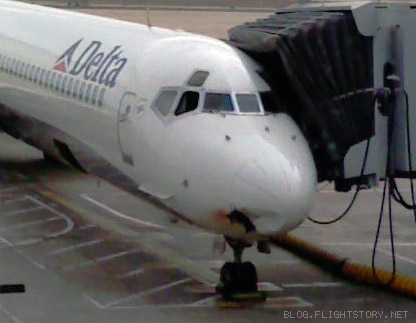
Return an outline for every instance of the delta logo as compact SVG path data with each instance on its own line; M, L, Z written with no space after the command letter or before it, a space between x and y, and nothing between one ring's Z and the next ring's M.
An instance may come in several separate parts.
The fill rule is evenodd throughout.
M75 76L81 75L85 80L93 82L112 88L116 85L119 76L126 64L128 60L122 57L122 46L115 46L112 50L107 53L101 49L103 44L99 41L92 41L88 46L84 47L82 45L83 39L80 39L66 50L57 60L53 69L54 70L64 73L68 73Z

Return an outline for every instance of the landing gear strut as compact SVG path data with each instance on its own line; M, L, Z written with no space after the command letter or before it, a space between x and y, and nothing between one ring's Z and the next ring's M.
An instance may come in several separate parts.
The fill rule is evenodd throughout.
M242 240L237 240L226 236L225 239L229 246L233 249L234 257L234 262L226 262L221 269L220 277L220 281L216 288L217 292L222 295L223 299L228 300L265 300L267 295L263 292L258 292L257 287L258 278L255 266L250 262L242 262L242 254L245 248L252 246L252 243ZM228 215L228 217L231 223L237 223L243 226L246 232L246 233L255 232L256 228L249 218L236 209ZM257 245L260 252L269 252L267 243L261 243Z
M226 238L227 243L232 247L234 255L234 262L228 262L223 265L220 275L220 281L216 289L218 293L222 295L223 299L228 300L232 299L235 300L239 299L241 300L255 298L264 300L266 297L265 293L259 293L257 289L257 280L258 282L256 267L250 262L242 262L242 255L244 248L251 246L243 241L234 240L227 237Z

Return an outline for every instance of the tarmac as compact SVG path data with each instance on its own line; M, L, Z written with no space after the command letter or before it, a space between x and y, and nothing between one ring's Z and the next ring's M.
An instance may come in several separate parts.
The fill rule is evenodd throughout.
M222 237L172 220L166 213L92 176L83 174L60 164L44 161L40 152L0 132L0 284L22 283L26 284L26 293L0 295L0 321L17 323L82 322L220 322L333 321L416 321L415 299L346 279L276 246L272 246L272 255L259 254L253 247L244 253L244 259L255 263L259 276L259 289L267 292L268 300L263 303L224 304L214 291L222 264L233 258L229 248L223 253L214 250L213 245L222 244ZM349 215L344 219L330 226L320 226L306 221L290 234L323 249L363 265L371 265L371 257L381 200L381 188L361 192ZM263 12L206 12L156 11L151 13L152 23L223 38L227 29L238 23L267 15ZM416 227L413 215L394 204L393 211L397 273L416 278ZM311 216L322 220L329 219L342 212L349 202L353 193L337 193L329 183L321 183L318 188L318 200ZM376 266L390 270L392 265L387 222L384 223L376 256ZM113 10L94 10L94 14L107 15L138 22L146 22L145 12L132 10L124 11ZM399 182L403 193L409 200L409 189L404 180ZM82 10L91 13L91 8Z

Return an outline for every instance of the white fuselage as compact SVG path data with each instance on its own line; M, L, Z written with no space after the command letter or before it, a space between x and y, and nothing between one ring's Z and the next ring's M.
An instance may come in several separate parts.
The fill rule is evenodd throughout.
M229 220L227 215L234 210L243 211L254 224L259 234L281 233L290 230L303 221L312 208L316 183L316 171L309 148L301 132L289 116L283 113L271 114L265 112L259 93L268 91L269 87L257 74L257 65L243 53L221 41L196 35L8 1L0 1L0 122L5 130L50 154L71 162L72 158L84 169L109 179L118 175L120 186L128 182L128 189L141 193L194 223L214 231L241 238L246 233L241 226ZM212 99L219 104L225 102L232 110L206 111L207 101ZM257 102L257 110L243 110L242 95ZM197 70L209 74L201 84L191 82L190 78ZM190 110L177 114L179 104ZM163 94L170 98L169 105L159 97Z

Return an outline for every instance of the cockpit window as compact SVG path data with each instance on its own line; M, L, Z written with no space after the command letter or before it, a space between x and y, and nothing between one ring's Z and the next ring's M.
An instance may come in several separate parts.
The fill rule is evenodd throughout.
M188 92L184 92L180 100L177 108L175 112L176 117L177 116L187 112L195 110L198 106L199 102L199 94L198 92L190 91L186 91Z
M284 111L283 107L282 109L282 104L279 102L275 93L271 91L266 91L268 92L261 92L259 93L260 95L263 107L266 112L274 113L278 113Z
M209 75L209 72L205 71L196 71L190 78L187 83L188 86L193 86L197 87L202 86Z
M236 94L236 97L240 112L243 113L256 113L261 112L261 111L256 94Z
M161 92L159 96L156 100L154 104L154 107L164 116L168 115L169 111L170 111L173 104L177 95L177 91L173 90L166 90Z
M230 94L211 93L207 93L205 97L204 111L215 112L227 112L234 111L234 106L233 108L232 100Z

